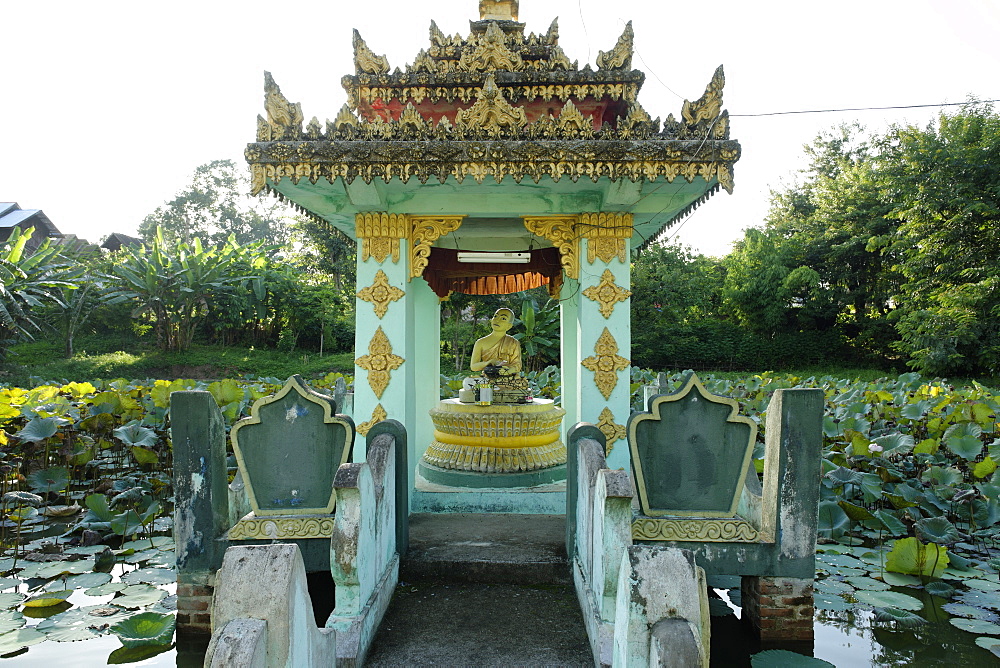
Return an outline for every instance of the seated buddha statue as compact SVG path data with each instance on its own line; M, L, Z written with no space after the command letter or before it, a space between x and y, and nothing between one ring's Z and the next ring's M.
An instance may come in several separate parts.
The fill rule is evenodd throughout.
M520 342L507 333L513 325L514 313L510 308L499 308L490 321L492 331L475 342L471 356L470 369L490 378L494 389L494 401L501 403L523 402L528 396L528 384L521 374L522 364ZM498 368L495 372L488 367Z

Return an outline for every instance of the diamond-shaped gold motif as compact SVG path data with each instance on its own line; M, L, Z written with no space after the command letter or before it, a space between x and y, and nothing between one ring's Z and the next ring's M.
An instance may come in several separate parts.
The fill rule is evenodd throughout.
M613 443L618 440L624 440L626 437L626 429L624 425L614 423L614 415L607 406L602 411L596 426L606 436L606 456L610 454L613 448Z
M387 276L380 268L375 275L372 285L358 290L357 297L362 300L373 304L375 314L380 320L386 313L390 302L395 301L401 298L405 295L404 291L396 287L389 284Z
M598 302L600 312L606 319L610 317L617 302L623 302L631 296L631 292L615 284L614 276L609 269L605 269L598 284L583 290L583 295L592 300Z
M618 344L606 326L595 344L595 356L590 356L580 362L584 367L594 372L595 384L606 400L608 400L618 381L618 372L627 369L629 365L629 360L618 355Z

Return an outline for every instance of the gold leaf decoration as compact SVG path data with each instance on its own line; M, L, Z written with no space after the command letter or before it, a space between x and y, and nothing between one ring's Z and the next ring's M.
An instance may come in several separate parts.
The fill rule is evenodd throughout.
M617 354L619 349L618 344L606 326L595 344L595 355L580 361L583 366L594 373L595 384L605 399L609 399L611 394L618 382L618 372L623 371L629 368L629 360Z
M576 227L578 216L523 216L526 229L534 234L550 241L560 251L560 259L565 275L575 279L579 277L579 245Z
M386 314L390 302L395 301L401 298L405 295L405 291L394 286L389 283L387 276L383 270L379 269L376 273L373 282L370 286L363 288L357 292L357 297L362 300L373 304L375 314L380 320Z
M357 425L356 430L360 435L366 435L374 425L386 419L387 414L380 402L374 409L370 420L369 420Z
M507 46L503 31L499 27L497 23L492 22L474 50L464 52L457 68L461 71L492 71L497 70L514 71L522 69L522 61L520 55L514 52Z
M390 69L387 57L374 54L361 37L358 31L355 29L353 35L354 59L356 71L359 75L364 72L374 74L386 74Z
M410 246L410 278L421 276L428 263L431 245L444 234L452 232L459 228L465 215L458 216L411 217Z
M616 257L624 264L627 260L627 255L625 239L630 238L633 232L633 219L632 214L611 213L586 213L581 216L580 224L581 236L588 238L587 249L587 258L589 263L593 264L596 258L600 258L604 263L608 263Z
M595 426L606 436L606 456L610 454L613 448L613 443L618 440L624 440L626 437L626 430L625 426L614 422L614 416L611 410L606 406L600 414L599 419Z
M474 105L466 109L459 109L455 115L455 126L481 130L492 137L497 137L505 130L517 131L528 123L524 107L512 107L502 95L492 72L487 75L481 91Z
M375 332L368 346L369 354L356 359L355 364L368 372L367 376L369 385L374 392L377 398L381 398L390 381L391 371L402 365L405 359L392 353L392 345L380 325Z
M362 250L362 261L367 261L369 257L373 257L379 264L383 263L391 253L393 263L398 263L400 255L400 239L409 238L409 224L405 214L377 213L360 213L355 216L356 237L361 242Z
M615 305L619 302L623 302L631 296L632 292L616 285L614 276L609 269L605 269L598 284L589 287L583 290L583 295L599 304L599 310L603 317L607 319L612 315Z
M633 46L634 34L631 21L629 21L626 26L615 47L609 52L599 51L596 62L599 69L629 69L631 66L631 60L633 52Z

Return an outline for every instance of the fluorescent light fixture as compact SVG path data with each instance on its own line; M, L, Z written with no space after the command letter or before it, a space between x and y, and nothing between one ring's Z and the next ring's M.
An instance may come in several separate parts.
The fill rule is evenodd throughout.
M521 264L530 262L530 253L526 252L482 252L460 251L458 254L458 261L469 263L516 263Z

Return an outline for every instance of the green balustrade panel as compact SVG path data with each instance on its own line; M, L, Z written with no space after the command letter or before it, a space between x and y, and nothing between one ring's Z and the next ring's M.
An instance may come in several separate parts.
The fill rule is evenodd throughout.
M231 433L235 453L246 483L251 506L255 515L295 515L332 513L335 506L334 476L340 465L349 461L356 429L350 417L336 414L335 399L309 389L299 376L292 376L278 393L258 400L252 407L250 416L236 423Z
M632 466L642 513L650 517L667 516L735 517L756 438L757 426L751 419L738 415L739 407L735 400L708 393L695 374L690 374L680 391L669 395L658 395L650 398L648 412L636 413L629 419L628 432Z

